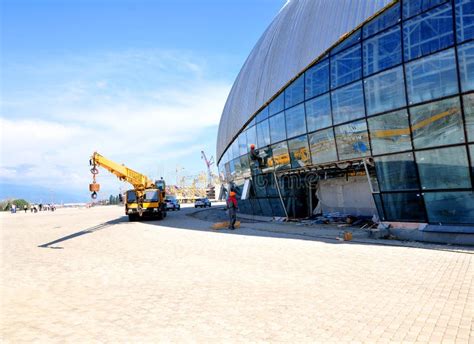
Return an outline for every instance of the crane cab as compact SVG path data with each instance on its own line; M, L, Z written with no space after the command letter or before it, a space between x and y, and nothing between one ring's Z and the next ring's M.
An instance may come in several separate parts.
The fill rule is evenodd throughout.
M125 195L125 214L129 216L129 220L132 221L137 220L141 217L148 217L152 218L163 219L166 215L166 211L165 204L161 190L153 188L154 189L146 189L143 194L143 199L144 200L140 201L136 191L132 189L127 191Z

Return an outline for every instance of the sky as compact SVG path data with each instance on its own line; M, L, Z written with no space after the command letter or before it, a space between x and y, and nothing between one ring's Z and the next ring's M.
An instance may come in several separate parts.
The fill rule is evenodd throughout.
M94 150L115 161L126 165L153 178L163 177L171 184L176 183L176 169L180 175L192 176L206 169L200 153L202 149L210 156L214 156L219 119L231 86L250 51L286 1L282 0L5 0L1 0L0 32L0 198L21 197L36 202L83 202L89 199L88 184L92 181L87 161ZM97 178L102 187L101 196L105 198L128 188L103 169Z

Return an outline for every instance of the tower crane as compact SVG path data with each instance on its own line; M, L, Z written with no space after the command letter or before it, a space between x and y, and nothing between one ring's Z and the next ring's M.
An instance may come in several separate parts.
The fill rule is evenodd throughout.
M212 155L210 159L208 159L204 151L201 151L201 158L205 161L207 168L207 184L206 196L210 199L215 199L215 188L213 184L213 180L212 176L211 167L214 163L214 157L213 159Z
M210 188L213 186L212 183L212 176L211 167L214 163L214 159L212 155L210 159L208 159L204 151L201 151L201 158L205 161L207 168L207 175L208 183L207 187Z

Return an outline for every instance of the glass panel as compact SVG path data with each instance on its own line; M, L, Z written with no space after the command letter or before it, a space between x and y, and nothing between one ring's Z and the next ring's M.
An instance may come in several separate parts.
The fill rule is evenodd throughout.
M256 197L267 197L266 190L266 181L262 174L258 174L260 175L257 175L252 178L253 182L254 189Z
M464 142L464 134L459 98L455 97L445 100L431 103L411 108L410 110L411 116L411 123L413 135L413 143L415 148L426 148L436 146L460 143Z
M248 153L240 158L241 171L242 177L246 178L250 176L250 167Z
M466 122L466 128L468 139L468 141L474 141L474 94L471 94L463 96L464 109L464 113Z
M368 119L368 122L373 154L376 155L401 151L412 149L411 145L410 130L408 114L406 110L401 110L399 111L393 112L379 116L373 117Z
M234 170L234 172L232 176L233 178L231 179L237 179L241 177L241 169L240 158L237 158L233 160Z
M392 193L388 194L382 194L383 203L387 220L392 221L406 221L423 222L425 221L424 214L423 204L421 195L416 193Z
M268 197L276 197L278 196L278 192L276 186L273 173L269 173L269 174L264 175L267 182L267 193Z
M250 146L251 144L255 144L257 147L257 139L256 126L251 126L247 131L247 146L248 144L247 150L250 151Z
M409 104L413 104L454 94L458 92L458 83L456 71L456 63L453 49L452 49L414 61L406 65L407 81L409 100Z
M292 84L288 86L284 92L285 96L285 108L288 108L293 106L304 101L304 86L305 88L304 81L304 75L302 75L297 79L292 83Z
M331 61L331 87L333 88L341 86L361 78L361 46L357 45L333 57Z
M291 167L293 168L297 168L306 166L310 164L310 158L308 144L308 139L306 134L297 138L288 141L289 151L290 151Z
M239 134L238 138L239 156L243 155L247 153L247 141L246 132L242 132L244 133Z
M453 22L452 7L450 3L447 4L409 20L404 25L404 50L405 61L409 60L435 52L454 44Z
M282 204L280 199L278 198L271 198L269 200L272 207L274 216L284 217L285 216L285 212Z
M308 131L314 131L318 129L324 128L332 125L331 107L329 94L327 94L310 100L305 103L307 125Z
M346 122L355 119L360 118L365 116L364 99L363 93L362 82L357 82L357 83L350 85L332 92L332 97L333 119L335 124Z
M231 166L229 165L232 163L228 162L225 165L225 175L226 181L230 181L232 176Z
M379 194L373 194L374 200L380 220L384 221L385 220L385 216L383 210L381 195Z
M395 191L419 189L419 186L414 158L412 153L401 153L403 154L398 154L375 158L374 160L381 191Z
M405 85L402 66L386 71L364 80L365 85L365 89L367 109L367 114L370 115L383 112L397 108L406 106Z
M397 3L389 9L385 11L372 20L363 27L363 37L366 38L383 30L389 27L394 25L400 21L400 3Z
M337 161L337 157L336 148L333 130L332 127L328 129L324 130L310 134L309 138L312 160L313 164L319 164L328 162Z
M305 92L306 100L320 94L327 92L329 89L329 60L324 60L309 69L305 73Z
M361 38L361 30L359 29L344 40L331 51L331 55L335 54L359 42Z
M348 124L335 127L335 132L338 151L340 160L350 159L352 158L366 156L370 155L370 145L368 139L366 120L359 120L361 121L353 122Z
M429 221L435 223L469 224L474 224L474 192L469 191L467 192L447 192L425 193L424 196Z
M474 176L474 144L470 144L469 147L470 156L471 164L471 172Z
M286 141L284 141L279 143L272 146L273 154L273 158L270 164L275 167L275 170L282 170L291 168L290 163L290 158L288 150L288 145Z
M281 141L285 139L286 139L286 135L285 118L284 112L282 112L274 116L269 119L270 125L270 131L271 143L273 143Z
M456 20L457 34L458 42L462 42L466 40L474 38L474 2L471 0L456 0Z
M299 105L285 111L286 120L287 136L289 138L300 135L306 132L306 123L305 116L304 103Z
M401 63L402 61L401 38L401 32L400 25L390 30L384 32L364 42L364 75L368 75L391 67Z
M251 198L250 200L251 208L253 215L257 215L258 216L262 215L262 213L258 199Z
M268 107L266 107L260 111L256 116L256 122L259 122L268 118L268 116L269 112Z
M268 147L260 148L257 152L257 153L261 163L259 165L262 173L267 173L265 172L273 171L273 164L272 155L273 151L271 146L266 146Z
M466 148L462 146L460 147L453 147L416 152L415 153L419 171L422 189L439 189L462 188L470 188L471 186Z
M273 115L284 110L284 92L283 92L269 104L269 115Z
M232 159L234 159L240 156L238 141L239 140L235 139L232 144Z
M263 217L264 216L273 216L273 212L270 204L268 199L264 198L262 198L257 201L259 201Z
M447 1L448 0L404 0L403 5L403 18L405 19L413 16L422 12L426 11L431 8L440 4Z
M458 47L458 58L460 70L461 84L462 91L465 92L470 90L474 90L474 40L473 42L467 43Z
M270 144L270 139L269 126L268 120L263 121L257 124L257 132L258 148L263 147Z

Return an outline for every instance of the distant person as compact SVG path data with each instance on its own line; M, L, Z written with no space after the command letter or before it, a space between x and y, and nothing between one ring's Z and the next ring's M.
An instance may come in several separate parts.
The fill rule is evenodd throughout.
M227 206L229 218L229 225L228 229L235 230L236 216L238 209L238 205L236 197L236 193L233 191L231 191L227 200Z
M28 208L29 207L25 204L23 208L25 213L27 213Z
M41 202L39 205L39 211L42 211L43 207L43 205Z
M16 206L17 205L13 204L11 206L11 213L16 213Z

